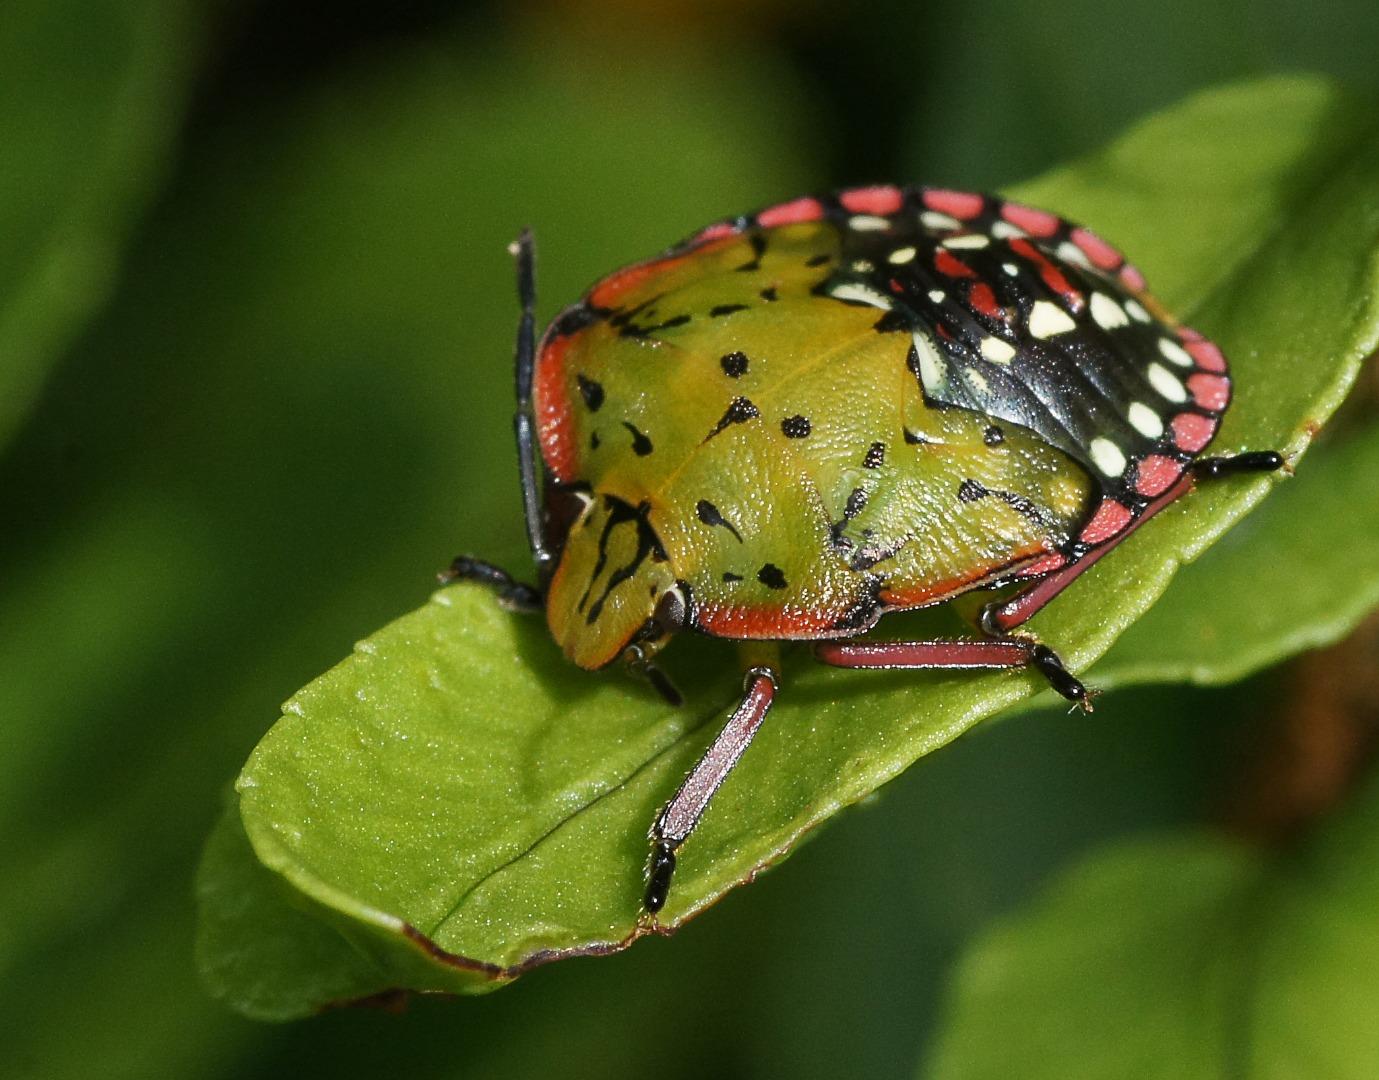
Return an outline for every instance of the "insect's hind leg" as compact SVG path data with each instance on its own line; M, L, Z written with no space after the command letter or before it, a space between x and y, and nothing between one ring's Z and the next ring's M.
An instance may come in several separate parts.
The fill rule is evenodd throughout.
M1281 453L1272 451L1248 451L1232 455L1197 459L1190 467L1194 476L1201 479L1212 480L1228 476L1244 473L1276 471L1285 467L1286 461Z
M1212 480L1243 473L1275 471L1286 466L1285 458L1278 451L1247 451L1235 455L1198 459L1178 482L1151 502L1127 529L1112 541L1097 547L1004 600L994 602L983 608L978 620L979 627L992 641L1015 640L1007 637L1011 631L1022 625L1056 597L1079 576L1156 514L1188 491L1195 479ZM1090 692L1066 668L1056 653L1046 645L1032 643L1028 664L1039 670L1060 694L1090 710Z
M1122 542L1160 511L1190 490L1194 480L1213 480L1244 473L1276 471L1287 466L1286 459L1278 451L1247 451L1235 455L1197 459L1175 484L1148 504L1129 527L1112 541L1092 549L1074 561L1038 580L1007 599L989 604L983 608L978 621L983 632L997 638L1018 627L1031 618L1074 580Z
M544 608L543 598L538 588L516 580L505 570L494 564L467 556L456 556L448 569L437 575L440 582L446 584L461 580L474 581L487 586L494 591L502 605L510 610L526 613L541 612Z

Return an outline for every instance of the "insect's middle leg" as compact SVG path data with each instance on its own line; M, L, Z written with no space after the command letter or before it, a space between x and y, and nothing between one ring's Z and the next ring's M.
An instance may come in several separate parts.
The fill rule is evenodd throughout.
M830 641L817 644L814 650L817 659L832 666L859 669L999 669L1029 667L1039 672L1060 695L1090 711L1091 692L1067 669L1053 650L1040 642L1014 637L993 637L986 640L941 640L898 642L868 642Z

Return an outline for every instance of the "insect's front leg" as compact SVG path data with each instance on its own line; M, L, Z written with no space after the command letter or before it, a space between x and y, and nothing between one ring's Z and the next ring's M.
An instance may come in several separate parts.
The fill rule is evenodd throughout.
M489 587L495 592L501 605L510 610L525 613L535 613L544 610L544 602L540 591L533 586L516 580L505 570L491 563L466 556L457 556L452 562L450 567L437 575L439 581L445 585L461 580L476 581Z
M747 671L741 701L708 749L684 780L680 788L659 814L649 832L653 847L648 870L648 882L643 904L645 911L652 916L664 906L676 866L676 852L694 830L713 796L746 750L773 702L777 687L777 675L771 666L754 666Z

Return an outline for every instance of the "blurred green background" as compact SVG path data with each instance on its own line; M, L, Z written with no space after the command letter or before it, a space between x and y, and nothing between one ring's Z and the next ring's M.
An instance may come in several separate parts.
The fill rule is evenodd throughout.
M345 654L354 640L424 600L436 569L462 549L520 566L524 548L510 441L511 270L504 244L529 223L540 240L542 311L548 315L596 277L713 219L805 191L890 178L996 189L1098 145L1132 120L1206 84L1276 70L1321 70L1373 91L1379 7L1365 0L1308 5L990 4L581 3L447 4L15 0L0 16L0 493L0 1074L7 1077L496 1076L910 1076L932 1040L951 963L973 935L1099 842L1152 828L1240 816L1225 808L1280 708L1310 676L1292 667L1228 690L1158 689L1109 696L1093 718L1041 712L986 726L912 770L866 809L843 816L793 859L671 939L648 941L619 957L554 965L484 999L415 1002L401 1016L357 1009L282 1028L251 1024L204 996L193 972L191 874L225 787L289 694Z

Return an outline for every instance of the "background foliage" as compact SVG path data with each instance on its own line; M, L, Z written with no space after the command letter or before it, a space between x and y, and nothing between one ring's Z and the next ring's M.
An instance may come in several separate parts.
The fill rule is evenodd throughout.
M483 1000L417 1002L402 1016L352 1010L284 1028L243 1021L204 995L193 972L191 874L223 789L290 694L345 653L353 640L423 600L432 570L461 548L515 561L522 545L508 443L510 272L503 246L522 223L538 229L547 312L600 273L724 213L800 191L893 176L999 188L1097 145L1134 118L1221 79L1306 66L1375 90L1373 5L1146 7L985 5L870 5L865 20L836 6L625 4L532 4L454 11L449 6L121 3L29 4L0 18L0 127L10 148L0 193L8 250L0 266L0 436L13 439L0 460L0 836L0 1072L7 1076L187 1076L616 1074L911 1075L922 1059L960 1076L962 1044L1020 1035L983 1030L986 958L1015 948L1007 922L964 963L946 1009L956 957L1000 915L1017 919L1045 883L1102 845L1146 832L1231 824L1239 835L1292 835L1270 807L1324 813L1349 780L1375 693L1328 696L1374 664L1366 641L1224 690L1175 686L1110 694L1090 719L1042 711L982 728L898 779L869 809L839 818L799 857L679 935L613 958L554 966ZM1221 856L1208 837L1191 867L1207 873L1267 874L1268 859ZM1365 817L1359 808L1317 842L1332 861ZM1048 999L1038 994L999 1005L1018 1020ZM1050 903L1087 903L1075 878ZM1318 777L1299 779L1277 761L1308 761ZM1110 1032L1082 1023L1073 1051ZM1363 402L1338 428L1364 429ZM1099 972L1083 965L1074 978L1096 989ZM1349 542L1372 565L1372 540Z

